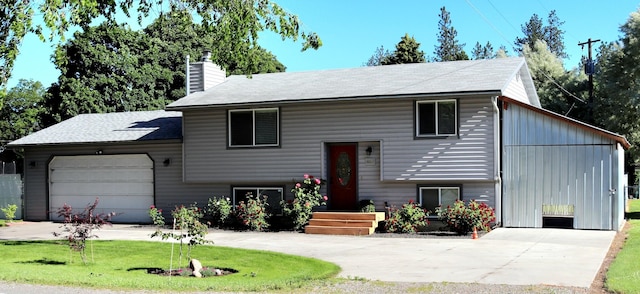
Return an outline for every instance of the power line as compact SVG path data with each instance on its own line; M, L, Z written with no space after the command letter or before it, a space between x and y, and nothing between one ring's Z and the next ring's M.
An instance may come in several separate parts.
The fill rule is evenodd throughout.
M513 28L516 33L520 33L516 27L505 17L491 1L492 0L487 0L489 3L500 16Z
M497 32L501 37L501 38L507 42L507 44L511 43L502 33L489 19L485 17L483 13L472 4L469 0L465 0L468 5L478 14L482 17L485 22L491 26L493 30Z

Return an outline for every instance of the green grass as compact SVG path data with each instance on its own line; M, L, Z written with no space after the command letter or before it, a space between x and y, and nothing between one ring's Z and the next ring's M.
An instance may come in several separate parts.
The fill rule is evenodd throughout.
M617 293L640 293L640 259L640 200L630 200L630 209L627 215L630 225L626 241L622 249L617 255L615 259L611 264L607 272L606 279L606 286L608 290Z
M126 241L93 241L93 262L91 262L91 248L87 247L88 264L84 265L77 252L70 252L68 247L58 241L2 241L0 245L0 251L3 257L0 261L0 280L28 283L116 289L139 289L161 291L219 291L238 292L280 290L285 291L306 286L311 282L336 276L340 269L337 265L315 259L265 251L239 249L213 246L198 246L194 248L191 255L202 262L204 267L229 268L236 269L238 273L224 276L201 278L175 276L171 277L148 274L146 269L151 268L169 269L172 244L160 242ZM178 245L174 250L174 268L178 267ZM186 267L188 261L183 258L181 266Z

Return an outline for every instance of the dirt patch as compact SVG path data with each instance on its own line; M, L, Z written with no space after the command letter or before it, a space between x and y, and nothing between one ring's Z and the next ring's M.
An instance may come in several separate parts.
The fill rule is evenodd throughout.
M193 271L189 268L168 269L156 268L133 268L128 271L139 270L145 270L149 274L164 276L180 276L189 277L193 276ZM235 269L229 268L222 268L208 267L204 267L200 272L203 277L209 277L224 276L234 274L239 272Z

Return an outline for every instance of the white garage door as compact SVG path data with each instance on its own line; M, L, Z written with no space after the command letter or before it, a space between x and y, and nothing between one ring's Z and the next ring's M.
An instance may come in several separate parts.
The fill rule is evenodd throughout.
M130 154L128 155L55 156L49 165L49 194L51 218L55 220L62 220L57 215L56 211L66 203L70 205L75 212L82 212L87 205L93 203L98 196L99 200L96 213L104 213L115 212L119 214L112 219L115 222L149 222L148 209L153 203L154 188L153 171L153 162L146 154Z

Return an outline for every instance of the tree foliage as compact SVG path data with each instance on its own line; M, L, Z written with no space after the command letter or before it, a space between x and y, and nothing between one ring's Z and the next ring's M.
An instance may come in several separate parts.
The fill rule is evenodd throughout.
M597 59L594 81L595 81L594 116L597 125L606 129L625 135L631 146L628 152L628 157L632 163L636 164L640 163L640 121L637 116L640 111L640 9L630 14L626 23L621 26L622 37L616 42L606 43L601 45Z
M188 15L180 12L174 12L160 17L141 31L133 31L126 26L105 22L96 27L89 27L74 34L73 38L57 48L54 63L61 72L59 79L48 91L47 100L48 115L42 120L48 125L81 113L93 113L164 109L169 102L177 100L185 95L185 55L194 56L195 61L201 55L201 51L212 47L216 41L203 26L192 22ZM215 60L232 74L248 74L283 71L285 67L269 52L260 47L249 44L247 62L239 63L234 60Z
M493 47L490 42L487 42L484 46L479 43L481 42L476 42L476 43L472 52L472 58L476 60L481 59L491 59L496 57L496 53L494 51Z
M437 41L439 42L435 45L434 56L434 61L440 62L441 61L468 60L469 58L463 48L466 44L460 43L457 39L457 31L453 26L451 21L450 14L444 6L440 10L438 27L439 31Z
M0 142L6 142L15 140L27 135L42 128L39 119L44 110L42 103L44 98L45 90L40 82L21 79L16 86L10 89L4 96L4 103L0 103L0 116L3 120L0 120Z
M411 36L405 34L401 39L401 41L395 46L396 48L393 53L384 57L381 62L382 65L398 64L413 63L422 63L426 62L425 56L423 51L419 49L420 44Z
M164 13L176 11L189 11L188 15L194 19L199 19L204 29L211 35L216 46L211 48L214 60L235 60L241 68L252 67L248 57L251 49L257 47L258 33L264 30L274 31L284 39L302 40L302 50L321 47L322 43L317 34L300 30L301 24L297 16L287 12L277 4L269 0L159 0L155 1L137 0L47 0L40 4L38 14L34 13L32 1L12 0L0 0L2 17L0 23L0 86L5 84L10 75L14 61L19 52L19 47L25 35L29 32L34 32L44 40L45 36L42 25L32 26L32 20L35 15L42 16L43 24L51 33L47 36L51 40L58 36L63 39L70 27L76 25L86 30L94 19L104 17L108 23L115 24L119 15L136 16L140 24L144 18L149 17L151 11Z
M389 50L384 48L385 47L381 45L380 47L377 47L373 55L368 59L366 63L364 63L364 66L378 66L383 65L382 63L385 59L390 58L392 54Z
M528 22L520 26L525 37L517 37L514 43L518 52L522 52L526 46L534 51L537 40L543 40L546 44L550 52L561 58L567 57L563 40L564 32L561 27L564 23L557 15L555 10L552 10L549 14L547 20L547 24L545 25L541 17L534 13Z
M537 40L534 45L533 49L527 46L522 50L525 57L535 85L542 107L562 115L566 115L581 120L585 120L588 112L586 101L572 94L583 92L586 88L585 82L586 76L576 69L572 71L566 71L561 59L549 50L547 44L542 40Z

